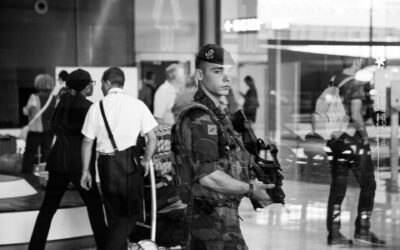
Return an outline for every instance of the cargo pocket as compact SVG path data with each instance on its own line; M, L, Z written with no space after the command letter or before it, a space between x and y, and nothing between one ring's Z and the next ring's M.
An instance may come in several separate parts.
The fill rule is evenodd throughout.
M201 211L200 211L192 215L191 222L191 236L197 240L202 241L207 241L220 240L222 231L222 221L218 214L215 211L211 214L207 215Z

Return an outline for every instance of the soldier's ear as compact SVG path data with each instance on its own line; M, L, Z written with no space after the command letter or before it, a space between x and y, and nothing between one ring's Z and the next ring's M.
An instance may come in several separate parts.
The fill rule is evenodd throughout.
M203 74L202 70L197 68L195 71L195 79L198 81L202 81L203 79Z

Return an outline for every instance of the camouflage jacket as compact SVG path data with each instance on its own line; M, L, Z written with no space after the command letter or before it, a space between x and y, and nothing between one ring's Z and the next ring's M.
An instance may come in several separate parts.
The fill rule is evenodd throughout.
M233 195L220 193L200 185L198 180L216 170L222 171L236 179L246 182L254 178L249 170L251 164L255 164L253 158L245 149L241 137L233 128L229 115L219 109L211 99L199 88L194 97L193 107L197 103L205 106L216 115L212 117L204 110L193 108L178 120L184 145L190 153L191 157L191 166L194 174L193 178L192 191L195 199L204 199L212 201L233 203L239 204L243 195Z

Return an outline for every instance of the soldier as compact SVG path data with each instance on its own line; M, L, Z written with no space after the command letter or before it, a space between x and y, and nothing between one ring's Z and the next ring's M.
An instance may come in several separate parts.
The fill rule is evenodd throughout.
M194 102L180 116L176 125L179 137L184 139L181 146L186 148L191 152L190 157L192 176L191 197L188 203L187 214L189 234L188 249L248 249L243 237L239 225L238 207L243 196L253 197L264 206L271 204L271 199L266 192L266 188L273 188L274 184L266 185L253 179L249 171L250 164L255 164L251 156L245 149L240 135L233 128L228 113L220 101L222 96L227 96L231 87L229 73L234 64L231 55L221 47L210 44L203 47L198 54L196 60L196 78L199 83L199 88L194 97ZM200 106L204 108L195 108Z

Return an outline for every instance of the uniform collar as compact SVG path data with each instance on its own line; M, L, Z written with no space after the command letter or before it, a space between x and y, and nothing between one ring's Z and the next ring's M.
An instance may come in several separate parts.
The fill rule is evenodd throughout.
M220 106L220 102L214 98L211 97L211 94L207 94L205 88L201 85L199 85L199 87L197 91L194 96L194 101L198 102L206 106L210 109L216 114L219 119L226 119L228 114L224 112L219 108Z
M220 100L219 100L212 95L201 83L199 85L199 89L204 93L202 94L206 95L206 97L212 101L216 107L219 107L220 103Z
M107 95L111 94L124 93L124 90L121 88L113 87L115 88L111 88L108 92Z

